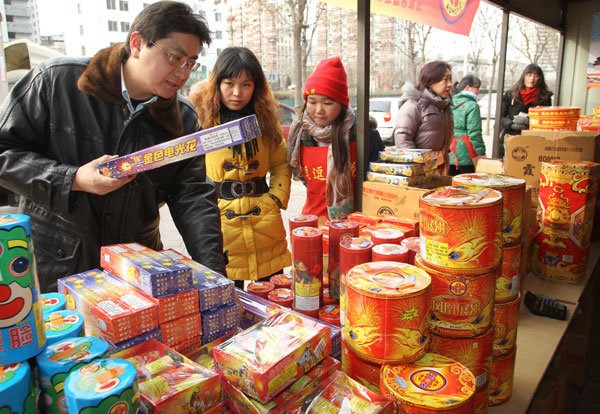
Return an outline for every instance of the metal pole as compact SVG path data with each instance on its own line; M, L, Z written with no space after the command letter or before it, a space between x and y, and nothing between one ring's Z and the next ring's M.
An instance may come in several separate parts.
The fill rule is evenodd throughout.
M9 92L5 57L4 54L4 43L3 39L2 30L0 30L0 103L7 97ZM0 12L0 22L4 21L3 20L3 16Z
M358 44L357 67L357 125L356 184L355 193L356 207L357 211L362 211L362 194L363 182L368 164L369 144L369 115L368 110L370 87L369 81L370 75L370 0L358 0L357 8L358 18ZM361 67L363 70L361 74Z
M510 10L506 7L503 11L502 29L501 40L501 47L498 68L498 78L496 90L497 91L495 121L494 126L493 147L492 156L496 158L499 156L499 139L501 124L502 102L504 87L505 76L506 60L508 38L509 20Z

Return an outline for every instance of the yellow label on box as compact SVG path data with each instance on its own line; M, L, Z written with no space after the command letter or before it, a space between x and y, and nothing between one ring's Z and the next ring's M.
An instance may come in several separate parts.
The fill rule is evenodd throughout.
M294 362L287 366L284 370L269 381L268 386L268 390L277 390L282 388L290 381L296 377L297 373L297 364Z
M320 294L321 283L300 283L296 282L294 292L296 295L308 297L319 296Z
M448 261L448 244L440 242L426 238L426 252L427 260L431 262L439 265L446 266Z

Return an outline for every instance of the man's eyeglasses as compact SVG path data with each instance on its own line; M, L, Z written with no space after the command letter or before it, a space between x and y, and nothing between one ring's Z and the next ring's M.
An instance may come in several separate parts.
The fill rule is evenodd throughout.
M201 64L193 60L185 60L181 57L177 55L169 53L164 50L154 42L150 43L155 46L160 50L168 57L168 61L171 66L177 68L183 68L187 71L190 72L197 70Z

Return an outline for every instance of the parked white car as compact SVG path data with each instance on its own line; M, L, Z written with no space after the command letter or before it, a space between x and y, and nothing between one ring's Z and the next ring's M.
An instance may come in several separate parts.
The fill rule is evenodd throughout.
M377 121L377 129L381 136L383 143L388 146L394 145L394 133L398 111L398 104L401 97L383 97L379 98L371 98L369 101L369 115Z

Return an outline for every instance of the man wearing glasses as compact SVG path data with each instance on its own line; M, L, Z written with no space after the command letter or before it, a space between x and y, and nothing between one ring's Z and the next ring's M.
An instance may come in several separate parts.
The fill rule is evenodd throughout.
M19 211L30 216L41 292L56 291L56 279L99 267L100 246L126 242L138 242L156 250L163 248L159 231L159 208L167 202L174 221L193 259L218 272L225 273L219 215L214 188L206 181L204 155L132 176L116 179L102 176L97 169L98 163L197 131L197 116L192 106L177 93L198 65L196 61L202 46L210 44L210 32L204 21L185 4L173 1L161 1L148 6L135 18L125 42L100 51L92 58L54 58L34 68L16 84L0 110L0 185L21 196Z

